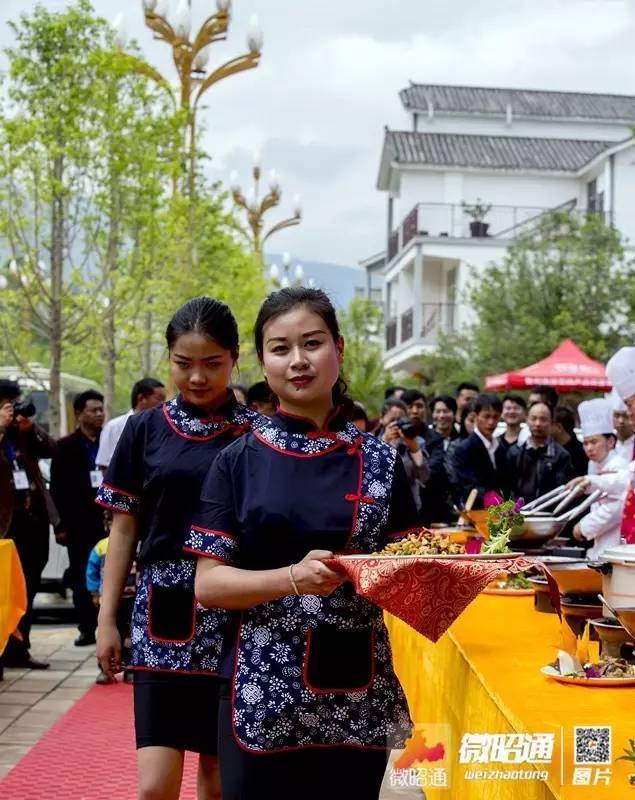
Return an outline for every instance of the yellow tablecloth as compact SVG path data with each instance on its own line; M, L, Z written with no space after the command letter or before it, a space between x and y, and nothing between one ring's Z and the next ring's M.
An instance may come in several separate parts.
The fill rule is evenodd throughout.
M433 644L394 617L387 616L396 668L409 700L413 721L424 728L426 723L450 725L450 789L425 788L428 800L596 800L635 800L635 786L629 786L628 775L635 772L635 763L615 760L635 735L635 688L589 688L560 684L542 675L539 669L554 659L559 641L559 625L557 616L534 612L532 597L503 597L480 595L437 643ZM510 734L556 733L552 766L523 764L512 768L550 770L547 782L523 780L465 780L465 769L510 769L510 765L488 764L459 764L459 746L464 733ZM587 780L579 774L574 777L574 726L612 726L612 759L610 784L573 785L573 780ZM607 770L606 765L591 768Z
M0 655L4 650L10 634L14 632L21 618L26 610L27 602L25 581L18 554L13 541L8 539L0 539Z

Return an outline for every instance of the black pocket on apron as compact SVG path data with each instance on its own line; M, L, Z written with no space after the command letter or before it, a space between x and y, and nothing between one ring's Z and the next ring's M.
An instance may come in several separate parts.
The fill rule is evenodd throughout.
M348 692L364 690L371 684L374 677L374 632L372 628L348 630L339 628L335 625L322 624L308 631L304 665L304 679L308 688L317 692Z
M196 603L193 587L184 587L176 586L168 587L152 584L150 588L149 613L149 634L154 640L173 643L184 643L189 641L194 637L196 620Z

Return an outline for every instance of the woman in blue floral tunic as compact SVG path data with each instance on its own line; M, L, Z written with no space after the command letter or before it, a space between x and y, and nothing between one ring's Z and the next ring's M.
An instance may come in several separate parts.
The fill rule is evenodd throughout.
M250 800L257 797L377 799L390 748L402 748L412 729L406 699L393 669L390 645L380 609L361 598L329 560L334 553L371 553L416 526L417 513L398 452L347 423L346 402L339 377L344 347L333 306L322 291L307 289L285 289L268 297L256 322L256 347L269 384L281 403L276 415L220 454L204 483L200 506L186 544L187 552L199 554L195 594L205 606L241 611L233 647L222 655L221 675L229 680L219 709L219 753L224 800Z
M180 394L162 406L130 417L98 493L97 502L114 512L98 627L97 650L102 669L111 679L120 668L121 644L115 623L121 591L137 548L140 577L133 615L132 634L136 744L138 749L139 799L176 800L179 796L185 749L199 752L198 800L220 799L217 759L218 666L224 636L230 628L230 612L204 609L194 598L195 558L181 551L193 512L198 504L202 481L219 452L246 432L258 415L239 405L227 387L238 356L238 329L229 307L205 296L191 301L176 312L166 331L172 379ZM197 724L199 709L205 709L205 717Z

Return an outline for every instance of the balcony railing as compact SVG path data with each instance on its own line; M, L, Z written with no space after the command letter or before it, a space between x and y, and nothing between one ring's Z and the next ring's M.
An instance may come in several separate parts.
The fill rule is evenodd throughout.
M388 248L388 261L392 260L397 253L399 249L399 231L395 230L391 235L389 239Z
M464 207L459 204L419 203L411 210L397 229L393 231L389 239L388 250L388 262L417 235L435 238L512 239L535 226L544 215L555 210L563 210L580 215L588 214L585 210L575 208L576 200L571 200L555 208L493 205L482 220L473 220L467 215Z
M412 338L413 334L413 329L414 315L413 308L410 308L401 314L401 342L405 342Z
M456 329L455 322L455 317L456 305L452 303L424 303L422 306L422 322L420 336L422 343L427 344L437 344L440 334L447 334L452 332Z
M386 324L386 350L390 350L396 347L397 343L397 319L391 319Z
M422 303L421 308L421 329L417 332L414 327L414 309L410 308L401 313L400 317L390 319L386 325L386 351L394 349L398 343L402 344L411 341L427 345L436 345L441 334L450 333L456 329L456 303ZM398 320L400 324L400 334L398 337Z

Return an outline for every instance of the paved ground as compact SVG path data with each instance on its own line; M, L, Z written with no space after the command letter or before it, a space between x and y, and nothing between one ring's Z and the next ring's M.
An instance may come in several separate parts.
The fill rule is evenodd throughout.
M94 682L97 672L93 647L76 648L72 643L78 632L70 625L63 626L47 625L34 627L32 634L32 653L36 658L50 661L51 667L45 671L5 670L5 679L0 684L0 780L30 749L44 734L85 692ZM421 791L415 787L391 787L386 778L380 800L422 800ZM79 746L76 755L81 753Z
M75 648L72 643L77 634L75 627L45 626L33 628L32 654L38 659L50 661L50 669L43 671L30 671L5 669L5 679L0 684L0 779L9 771L63 713L68 710L95 680L96 674L94 647Z

